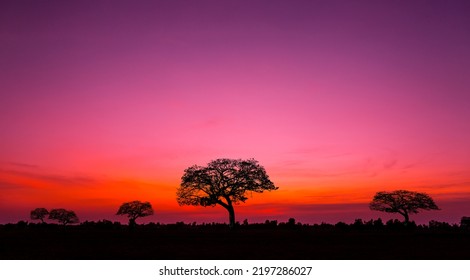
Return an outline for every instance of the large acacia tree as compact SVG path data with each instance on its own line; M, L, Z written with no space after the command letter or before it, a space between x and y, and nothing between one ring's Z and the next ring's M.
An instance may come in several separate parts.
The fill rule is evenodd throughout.
M406 225L409 221L409 215L419 213L420 210L440 210L433 200L428 194L404 190L395 190L397 191L387 192L383 191L381 192L377 192L369 206L371 210L381 211L391 213L397 213L403 216Z
M210 161L207 166L201 166L195 165L186 169L182 178L181 184L177 191L177 200L180 205L186 205L201 206L205 207L219 205L225 208L229 214L229 224L231 228L235 225L235 216L234 205L247 200L247 193L252 192L260 193L278 189L270 180L264 168L256 160L252 159L245 160L239 159L229 159L223 158Z
M150 203L151 202L131 201L131 202L127 202L122 204L118 210L119 211L115 214L118 215L127 215L129 219L129 226L133 228L136 224L135 220L140 217L144 217L155 214Z
M45 208L36 208L30 212L30 218L33 220L39 220L43 223L45 223L44 220L49 213L49 211Z
M70 210L62 209L64 208L60 208L58 209L52 209L49 214L49 219L53 220L57 220L57 221L65 226L68 224L79 223L79 219L75 212Z

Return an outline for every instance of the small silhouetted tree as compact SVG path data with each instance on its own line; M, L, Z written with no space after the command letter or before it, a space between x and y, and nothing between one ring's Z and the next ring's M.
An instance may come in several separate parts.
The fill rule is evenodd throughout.
M383 219L379 218L378 219L373 221L373 226L376 228L383 228L384 225L382 220Z
M195 165L186 169L182 178L181 184L177 191L177 200L180 205L186 205L201 206L205 207L210 206L220 205L228 211L229 215L229 224L232 229L235 225L235 216L234 205L247 200L247 192L255 192L259 193L279 189L270 180L264 168L256 160L252 159L245 160L239 159L228 159L224 158L210 161L207 166L199 166Z
M461 228L470 229L470 217L464 216L461 219L460 226Z
M407 224L409 223L409 215L419 213L420 210L440 210L433 200L428 194L404 190L397 190L390 192L377 192L369 206L371 210L381 211L391 213L398 213L404 217L404 223Z
M119 211L115 214L118 215L126 215L129 219L129 226L133 227L136 223L135 221L137 218L152 215L154 214L153 208L149 202L133 201L131 202L127 202L122 204L118 210Z
M52 220L56 220L60 223L64 225L78 223L79 219L75 212L70 210L62 209L64 208L61 208L57 209L52 209L49 214L48 218Z
M36 208L30 212L30 218L33 220L39 220L43 223L45 223L44 220L49 213L49 211L45 208Z

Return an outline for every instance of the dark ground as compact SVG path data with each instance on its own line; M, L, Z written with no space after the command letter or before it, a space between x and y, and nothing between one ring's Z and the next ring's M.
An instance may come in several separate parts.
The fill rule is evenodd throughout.
M2 225L0 229L0 259L125 259L151 260L176 259L325 259L331 260L351 259L470 259L470 231L456 228L431 230L427 228L401 229L392 230L386 229L369 229L349 227L343 228L332 226L307 227L303 226L285 227L241 227L232 231L225 226L163 226L139 227L132 230L124 226L93 227L87 226L69 226L65 228L58 225L32 226Z

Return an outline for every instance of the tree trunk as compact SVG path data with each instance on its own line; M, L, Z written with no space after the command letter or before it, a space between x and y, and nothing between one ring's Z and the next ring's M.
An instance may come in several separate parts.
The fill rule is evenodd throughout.
M227 202L226 203L220 200L217 201L217 203L225 208L229 213L229 225L230 229L234 229L235 225L235 215L234 208L231 201L229 197L224 197Z
M129 228L133 229L136 225L136 221L135 223L136 218L130 218L129 221Z
M408 212L405 211L403 214L404 218L405 218L404 223L405 226L408 225L409 221L409 216Z
M232 229L234 229L235 225L235 214L234 209L232 204L229 204L227 208L227 209L229 213L229 227Z

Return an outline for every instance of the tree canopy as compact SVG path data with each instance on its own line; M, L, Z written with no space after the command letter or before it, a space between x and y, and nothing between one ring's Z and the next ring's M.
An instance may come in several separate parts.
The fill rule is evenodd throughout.
M118 215L126 215L129 219L129 223L130 227L135 225L135 221L137 218L152 215L154 214L153 208L149 202L143 202L139 201L135 201L127 202L122 204L118 210L119 211L115 214Z
M182 178L181 184L177 191L177 202L182 205L204 206L202 207L220 205L226 209L229 213L229 223L232 228L235 223L235 215L233 205L248 200L247 192L252 192L261 193L265 191L270 191L279 189L270 180L264 168L254 159L243 160L222 158L209 162L207 166L201 166L195 165L186 169Z
M45 208L36 208L30 212L30 218L33 220L41 220L42 223L44 223L44 220L49 213L49 211Z
M53 220L57 220L58 222L63 224L64 226L68 224L78 223L79 219L75 212L70 210L62 209L64 208L61 208L57 209L52 209L49 214L49 219Z
M381 192L377 192L369 206L371 210L381 211L391 213L397 213L403 216L405 220L405 224L409 222L409 214L417 214L421 210L440 210L433 200L428 194L404 190L395 190L397 191L387 192L383 191Z

